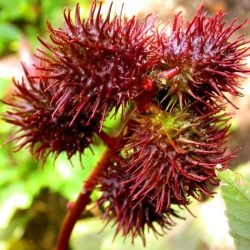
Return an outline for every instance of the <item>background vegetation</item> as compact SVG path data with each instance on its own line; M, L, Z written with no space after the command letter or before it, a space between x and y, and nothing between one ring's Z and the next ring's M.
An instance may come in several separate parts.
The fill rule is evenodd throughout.
M3 145L0 149L0 250L49 250L53 249L58 231L67 207L68 201L72 201L77 196L83 181L87 176L104 150L104 146L98 140L93 147L94 155L89 149L85 151L83 159L83 170L77 156L73 158L71 163L67 161L65 154L61 156L54 162L51 158L45 163L44 171L40 169L41 163L35 161L28 151L23 150L16 153L12 151L13 144ZM76 2L80 2L83 17L87 15L91 0L76 1L72 0L0 0L0 99L8 96L12 90L12 76L20 79L22 72L20 60L30 63L35 48L40 46L37 40L37 35L46 37L45 17L47 16L54 26L60 26L63 22L62 14L65 7L73 8ZM236 249L229 234L227 220L224 214L224 205L218 189L219 194L213 199L201 204L193 203L191 209L198 219L183 211L183 215L188 218L184 221L178 221L178 225L165 236L157 240L152 234L148 233L148 244L146 249L167 250L211 250L231 250ZM133 248L128 238L125 244L120 236L112 243L114 229L108 228L102 233L103 224L99 217L99 211L92 205L82 217L75 229L71 241L71 247L75 250L115 250L144 249L139 239ZM229 148L235 148L241 145L240 157L232 164L232 168L236 168L246 176L250 176L249 165L249 152L250 144L248 138L250 119L246 115L249 110L249 81L247 78L244 82L246 96L244 100L234 100L241 109L237 114L234 120L234 136L230 143ZM150 1L134 1L126 0L125 10L129 15L153 11L159 14L161 19L165 20L181 10L187 18L195 13L201 1L175 1ZM221 8L229 13L227 20L232 20L232 16L246 17L249 13L250 0L234 1L219 1L211 0L205 1L207 12L216 12ZM0 137L1 143L5 142L13 129L0 119ZM235 216L237 208L227 211ZM0 113L4 112L5 106L0 103ZM249 37L249 24L245 29ZM227 205L232 208L231 203L227 199ZM243 231L248 229L240 224ZM245 221L250 221L249 217L244 217ZM242 207L248 211L250 207ZM234 192L228 196L235 196ZM225 181L231 180L229 176ZM225 189L223 195L227 196ZM241 202L247 204L246 200ZM114 1L116 4L121 1ZM240 202L237 200L232 203Z

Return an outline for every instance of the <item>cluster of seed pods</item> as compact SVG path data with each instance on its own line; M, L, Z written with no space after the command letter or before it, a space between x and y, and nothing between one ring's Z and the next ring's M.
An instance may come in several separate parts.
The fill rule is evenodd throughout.
M217 165L226 169L230 160L235 157L235 153L226 153L226 140L229 135L230 117L226 112L226 104L231 102L228 96L240 96L238 80L249 71L243 63L248 54L249 44L243 36L231 40L231 36L245 23L237 25L235 20L227 27L223 21L224 13L220 12L211 18L204 15L202 5L192 20L185 23L179 13L169 26L160 29L155 15L149 14L142 20L126 17L122 11L112 17L112 3L106 17L102 13L102 6L94 1L87 19L80 19L80 6L76 5L74 21L69 10L65 10L64 15L65 27L56 29L48 21L49 42L39 38L43 48L37 50L36 71L32 73L24 65L25 77L21 82L14 81L16 91L5 102L9 107L4 119L18 128L8 141L18 141L16 149L28 147L33 155L44 163L49 155L56 157L62 152L66 152L69 159L76 153L82 154L91 144L93 135L103 130L103 124L112 110L116 115L121 107L122 112L120 133L117 138L113 138L117 143L112 149L116 157L110 158L107 168L98 176L97 187L102 194L96 202L102 211L104 220L115 222L118 233L134 238L140 236L145 243L144 229L150 228L158 235L175 224L173 217L181 217L176 211L176 206L188 208L190 197L200 200L213 195L211 187L219 185L215 170ZM160 225L161 231L155 225ZM113 139L111 134L108 141Z

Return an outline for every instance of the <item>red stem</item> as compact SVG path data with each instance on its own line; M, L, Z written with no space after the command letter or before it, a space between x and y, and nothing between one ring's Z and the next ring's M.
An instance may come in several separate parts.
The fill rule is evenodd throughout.
M112 137L107 134L103 131L99 131L98 127L97 129L95 129L96 134L100 137L105 144L106 145L111 149L115 150L118 145L119 141L119 138L117 137Z
M98 135L108 147L108 148L100 160L97 165L93 170L88 178L85 182L79 195L77 199L73 205L69 210L65 217L59 233L56 248L55 250L68 250L68 244L70 237L71 233L76 222L79 218L81 214L89 203L91 202L90 196L97 183L99 175L109 166L110 160L111 158L119 162L123 161L116 152L116 148L120 143L124 139L120 136L112 137L101 131L96 126L95 131ZM134 110L132 106L128 111L126 121L124 121L125 124L129 121L131 112ZM123 130L121 128L120 132Z
M70 237L71 233L76 222L79 218L82 212L85 208L90 202L91 201L90 196L94 187L96 186L98 178L103 170L108 167L112 153L110 149L107 149L98 163L84 184L82 190L73 206L69 210L67 214L64 219L59 235L56 247L56 250L67 250L68 248L68 244Z
M159 77L162 78L170 79L175 76L179 74L180 73L180 69L177 65L176 67L169 70L164 71L159 74Z

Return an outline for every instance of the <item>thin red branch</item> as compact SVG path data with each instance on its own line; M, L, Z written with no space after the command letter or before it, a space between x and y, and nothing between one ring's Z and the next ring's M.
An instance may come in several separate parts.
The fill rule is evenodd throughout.
M58 250L67 250L68 248L68 244L70 237L71 233L76 222L79 218L81 214L89 203L91 202L90 196L93 190L96 185L101 172L102 172L108 167L110 159L111 159L112 151L108 148L98 163L84 184L81 192L78 197L76 201L68 212L63 222L59 235L56 247L55 249Z
M59 235L57 243L56 250L68 250L68 244L70 237L71 233L76 222L79 218L81 214L89 203L91 202L90 196L97 183L99 175L109 166L110 159L118 161L122 161L122 158L120 158L116 151L117 146L118 146L124 138L119 134L123 131L120 128L120 132L117 137L112 137L102 131L101 132L97 126L95 129L96 133L102 140L108 148L105 152L102 157L93 170L88 178L85 182L79 195L76 201L73 205L69 210L63 222ZM131 112L133 111L133 107L127 110L125 125L129 121Z
M115 150L118 145L120 140L119 141L119 137L112 137L107 134L103 131L99 131L98 127L97 129L96 127L95 130L96 133L109 148Z
M179 74L180 73L180 69L179 67L175 67L175 68L169 70L163 71L159 74L159 77L162 78L170 79L175 76Z

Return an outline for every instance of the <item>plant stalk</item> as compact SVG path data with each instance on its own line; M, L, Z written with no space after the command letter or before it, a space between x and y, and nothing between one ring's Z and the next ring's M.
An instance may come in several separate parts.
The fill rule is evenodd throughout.
M55 250L66 250L68 249L68 245L71 233L76 222L79 218L86 207L90 202L91 201L90 196L93 190L97 183L98 179L100 175L109 165L110 160L112 156L112 151L109 149L107 149L100 160L95 167L88 178L85 182L79 195L77 199L67 213L64 220L60 230Z

